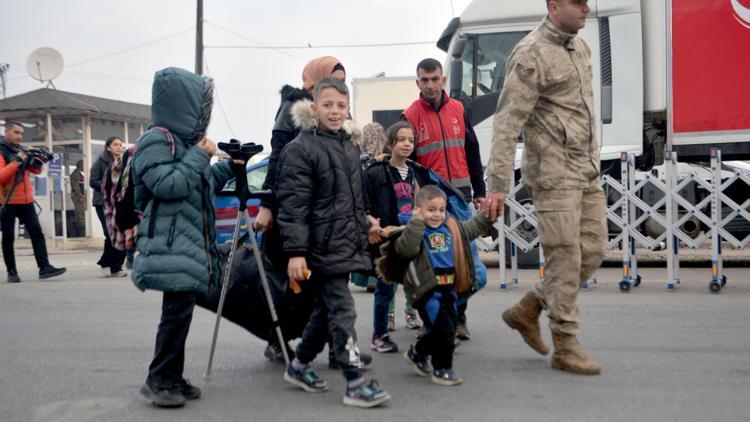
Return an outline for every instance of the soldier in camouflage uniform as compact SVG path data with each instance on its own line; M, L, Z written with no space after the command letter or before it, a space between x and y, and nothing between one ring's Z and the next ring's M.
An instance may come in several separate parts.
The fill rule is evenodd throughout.
M579 374L599 374L602 367L586 355L577 340L578 322L577 294L581 284L587 280L601 264L606 249L607 235L605 199L600 183L599 147L596 140L590 57L590 49L576 32L584 26L589 7L586 0L547 0L548 15L540 26L517 44L507 62L505 81L494 118L492 149L488 172L490 192L486 206L491 214L501 214L505 195L509 190L514 164L517 136L523 132L525 145L522 166L523 179L530 192L538 213L538 231L546 262L544 282L538 285L517 304L503 313L503 319L512 328L518 330L528 345L541 354L546 354L550 351L541 339L538 320L542 307L548 311L555 350L551 367Z

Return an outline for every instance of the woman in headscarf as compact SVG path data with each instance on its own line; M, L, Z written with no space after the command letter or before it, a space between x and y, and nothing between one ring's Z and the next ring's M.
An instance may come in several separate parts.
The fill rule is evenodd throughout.
M291 110L293 105L298 101L305 99L312 101L312 93L317 82L324 78L329 77L345 80L345 68L337 58L330 56L323 56L312 60L304 67L302 75L303 84L302 89L286 85L281 90L281 104L276 114L276 119L273 127L271 143L272 152L269 158L268 169L263 189L273 190L276 184L277 166L279 156L284 146L295 138L299 132L292 121ZM272 227L275 205L274 200L265 200L262 204L254 225L257 230L265 231Z

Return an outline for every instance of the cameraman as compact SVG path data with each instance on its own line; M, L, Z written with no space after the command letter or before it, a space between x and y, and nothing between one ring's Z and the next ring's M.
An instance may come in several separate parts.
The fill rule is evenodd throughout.
M41 173L44 161L32 154L27 154L20 145L24 132L24 128L19 122L9 121L5 123L5 138L0 144L0 200L4 206L0 210L0 224L2 228L2 251L8 273L7 282L16 283L21 281L17 271L13 246L15 235L15 221L16 217L23 224L31 239L34 253L39 269L39 278L44 279L60 275L65 272L67 268L56 268L49 263L45 239L36 214L34 206L33 188L30 182L29 172L36 174Z

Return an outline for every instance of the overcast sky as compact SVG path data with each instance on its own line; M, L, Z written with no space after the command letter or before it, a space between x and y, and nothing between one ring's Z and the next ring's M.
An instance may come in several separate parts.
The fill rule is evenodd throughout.
M320 55L337 56L347 68L347 79L369 77L383 71L388 76L413 75L416 62L425 57L434 57L443 62L446 55L433 45L454 14L458 16L471 0L379 0L357 1L280 0L264 2L252 0L204 0L204 45L282 46L396 43L430 41L431 44L392 47L360 48L320 48L287 50L206 48L204 72L216 78L219 100L226 114L215 104L209 135L214 141L222 141L234 136L244 141L250 140L268 145L274 116L280 101L278 92L283 84L301 86L301 71L307 61ZM53 82L61 90L127 101L149 104L151 83L154 72L169 65L194 70L196 0L137 0L121 1L99 0L0 0L3 20L0 29L0 63L11 64L7 79L7 97L40 88L41 84L27 75L25 61L34 49L45 46L57 49L64 56L65 68L61 76ZM116 53L160 39L148 45Z

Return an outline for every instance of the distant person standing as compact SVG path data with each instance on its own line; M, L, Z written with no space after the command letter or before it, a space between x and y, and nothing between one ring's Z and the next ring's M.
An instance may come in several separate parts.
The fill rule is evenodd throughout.
M419 164L432 170L462 192L466 201L474 201L475 206L479 207L484 199L486 191L478 141L467 113L460 101L450 98L444 89L446 81L440 61L427 57L417 65L417 78L416 83L420 91L420 97L403 112L403 116L416 131L416 141L415 150L411 158ZM471 337L466 318L467 302L458 305L458 322L456 334L459 339L467 340Z
M30 173L41 174L43 163L29 156L20 148L24 133L24 127L18 122L10 121L5 123L5 139L0 144L0 203L5 204L0 211L0 223L2 227L2 251L8 274L7 279L8 283L17 283L21 281L17 271L14 251L15 229L15 220L18 219L24 226L31 239L34 253L39 270L39 279L45 279L60 275L65 272L66 268L56 268L49 263L45 239L34 206L34 193L30 178Z
M546 261L544 280L522 298L520 302L502 314L503 319L512 329L517 330L532 349L542 354L550 352L541 337L538 319L543 308L547 310L555 349L551 362L553 368L578 374L600 374L601 366L586 354L576 339L579 332L577 297L580 287L599 267L605 254L608 241L605 198L600 179L599 146L597 142L590 48L577 34L585 25L590 8L586 0L547 0L548 15L538 27L518 43L511 53L507 62L505 80L494 119L491 158L488 170L490 192L484 205L491 219L502 213L505 198L514 169L517 138L523 131L525 139L522 172L524 183L528 188L537 211L539 237Z
M74 208L75 222L75 232L73 235L77 237L85 237L85 210L86 202L85 187L83 169L83 160L77 160L76 167L70 176L70 193Z
M93 205L100 221L105 238L104 250L97 264L101 267L101 271L105 277L126 277L128 272L121 270L125 259L125 252L114 248L106 225L104 207L104 200L102 190L102 179L107 169L117 157L123 153L123 143L121 139L115 136L108 138L105 142L105 148L93 164L89 172L90 176L89 186L94 190L93 199Z

